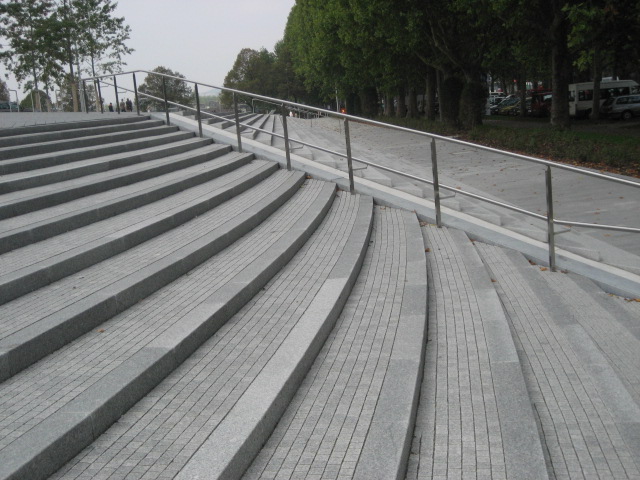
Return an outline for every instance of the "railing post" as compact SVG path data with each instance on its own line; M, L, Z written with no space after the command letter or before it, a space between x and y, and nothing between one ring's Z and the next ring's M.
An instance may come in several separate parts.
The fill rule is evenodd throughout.
M198 85L199 84L195 83L195 88L196 110L196 114L198 123L199 133L200 138L204 137L203 136L201 118L201 112L200 101L199 96Z
M120 108L117 86L117 79L115 75L113 77L114 81L114 85L116 102L116 110L118 113L119 114L121 113Z
M354 180L353 170L351 149L349 128L348 119L349 118L345 118L344 121L345 139L346 145L347 159L349 179L350 191L351 195L355 193Z
M440 194L439 187L439 182L437 160L437 155L435 139L433 137L431 140L431 150L432 172L433 179L434 199L436 218L436 225L440 228L442 227L441 216Z
M168 126L170 125L170 121L168 105L166 90L166 79L163 75L162 80L163 94L164 102L166 117L166 122Z
M291 171L290 147L289 142L288 134L287 117L285 106L283 103L281 106L281 113L284 133L285 149L286 158L287 166L287 171Z
M552 183L551 167L548 164L546 171L545 180L546 178L546 190L547 212L548 247L549 251L549 265L552 271L556 272L555 243L554 220L553 204Z
M235 92L234 91L233 96L234 114L235 118L236 128L238 147L238 151L242 153L242 147L241 136L239 116L237 101L237 96Z
M136 107L137 115L140 116L139 98L138 95L137 83L136 79L135 72L132 73L133 79L134 92L134 96Z

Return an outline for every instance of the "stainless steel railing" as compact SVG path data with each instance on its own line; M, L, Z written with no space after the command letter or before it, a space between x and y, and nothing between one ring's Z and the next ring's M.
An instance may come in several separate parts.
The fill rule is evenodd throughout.
M640 189L640 183L572 166L471 143L460 140L367 119L369 124L430 138L432 170L432 180L420 177L352 156L349 121L363 121L359 117L270 97L144 70L137 70L117 74L83 78L82 83L86 92L86 81L92 81L101 99L101 83L115 88L117 110L119 114L117 76L132 75L133 81L133 90L124 89L134 94L137 114L140 115L139 102L140 95L163 103L166 114L166 121L170 126L169 105L195 112L198 123L199 134L202 138L202 116L228 120L228 118L201 110L198 86L202 86L232 93L238 150L242 152L241 128L246 127L284 140L287 169L291 170L290 141L346 159L351 194L355 192L353 165L354 161L415 181L433 186L437 227L442 227L442 217L440 189L445 190L526 215L546 222L549 257L549 264L552 270L556 270L555 243L555 225L573 226L636 233L640 233L640 228L615 225L607 225L558 219L554 217L554 207L552 173L552 167ZM451 143L497 154L523 161L545 166L545 182L547 214L543 215L439 182L436 141ZM321 116L334 117L343 120L346 154L296 139L289 138L287 123L287 109L313 112ZM280 110L283 127L283 135L240 122L237 99L239 94L278 106ZM166 92L166 79L173 79L194 84L196 108L168 101ZM162 78L163 90L163 99L137 90L136 73L158 76ZM102 103L99 101L101 110L104 114ZM88 100L85 104L88 112Z

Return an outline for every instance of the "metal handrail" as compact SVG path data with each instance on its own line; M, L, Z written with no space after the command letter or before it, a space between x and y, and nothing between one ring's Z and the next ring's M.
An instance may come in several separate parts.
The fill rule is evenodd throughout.
M368 124L417 135L431 139L432 181L362 159L354 158L351 154L351 145L349 131L349 120L363 122L361 118L346 114L226 87L222 87L165 74L143 70L136 70L122 73L89 77L82 79L83 86L86 81L97 82L99 91L100 83L110 84L101 79L111 78L118 98L117 76L133 75L134 90L125 89L135 94L137 112L140 116L138 96L141 95L164 103L167 121L170 125L169 105L195 111L198 122L200 136L202 137L201 115L228 120L208 112L201 112L198 90L198 85L232 93L238 150L242 152L241 133L241 126L284 139L287 169L291 170L290 149L290 141L347 159L350 188L351 193L355 192L353 173L353 165L354 161L416 181L432 185L434 189L434 197L437 225L441 228L440 188L523 214L547 222L547 237L549 248L549 264L552 270L556 270L554 225L576 226L635 233L640 233L640 228L562 220L554 218L551 167L556 168L624 185L640 188L640 183L568 165L484 146L461 140L367 119ZM545 166L547 215L543 215L503 202L440 183L438 179L436 140L463 146ZM285 107L296 110L309 111L343 120L346 150L346 154L328 149L289 137L288 133ZM240 123L237 102L237 95L252 96L252 101L259 100L280 106L284 131L284 136L247 124ZM196 108L169 101L166 97L166 78L195 84ZM163 77L163 99L137 90L135 73L141 73ZM88 103L86 109L88 114Z

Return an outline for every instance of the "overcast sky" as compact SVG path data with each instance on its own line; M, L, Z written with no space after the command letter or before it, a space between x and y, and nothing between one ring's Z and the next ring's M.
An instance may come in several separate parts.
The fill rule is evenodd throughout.
M131 28L131 38L128 45L136 50L126 60L125 70L141 69L151 70L160 65L180 73L192 80L220 86L242 48L259 49L263 46L272 52L276 42L282 38L288 15L296 0L118 0L117 16L124 16L126 22ZM22 90L11 76L7 81L9 88L19 90L19 99L23 97ZM0 74L3 80L6 69L0 64ZM12 91L11 100L15 98Z

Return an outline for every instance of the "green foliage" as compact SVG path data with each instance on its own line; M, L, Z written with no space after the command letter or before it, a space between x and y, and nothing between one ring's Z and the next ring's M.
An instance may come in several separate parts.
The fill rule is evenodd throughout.
M187 82L184 81L185 76L162 66L159 66L151 71L162 75L148 75L145 80L138 88L140 94L140 108L145 111L154 110L164 110L164 104L163 100L156 100L145 96L145 94L162 99L164 98L163 87L163 79L164 77L167 99L170 102L174 102L183 105L193 106L195 101L194 92Z
M10 93L8 88L6 82L0 79L0 100L3 101L9 101L10 99Z
M132 51L125 43L129 38L130 30L124 23L124 18L113 17L116 4L111 0L14 0L0 1L0 35L6 39L0 50L0 59L20 83L25 83L25 89L38 89L41 84L47 89L64 82L66 64L72 88L75 92L75 77L74 66L87 60L90 72L97 73L118 71L123 63L121 58ZM74 104L77 109L77 99L74 91Z

